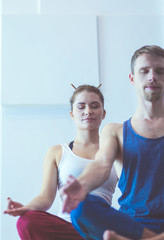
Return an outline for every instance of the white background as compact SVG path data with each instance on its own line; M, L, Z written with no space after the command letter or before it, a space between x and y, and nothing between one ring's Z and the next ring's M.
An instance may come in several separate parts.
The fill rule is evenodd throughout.
M74 125L69 116L69 99L74 90L70 87L70 82L76 86L83 84L91 84L97 86L101 81L102 85L101 89L105 97L105 107L107 111L107 115L102 125L109 122L122 122L127 119L134 113L136 106L136 97L135 92L128 79L128 75L130 71L130 58L136 49L144 45L155 44L164 47L164 0L159 0L82 0L1 0L1 60L0 64L1 76L0 86L1 90L0 120L1 134L0 142L1 158L0 162L1 180L0 190L1 200L1 240L19 240L15 225L17 219L2 214L6 206L6 200L8 196L25 204L38 194L41 186L43 160L47 150L52 145L68 142L74 139L75 133ZM58 199L49 211L56 214L58 210ZM114 199L113 206L118 207L117 200L119 193L117 189Z

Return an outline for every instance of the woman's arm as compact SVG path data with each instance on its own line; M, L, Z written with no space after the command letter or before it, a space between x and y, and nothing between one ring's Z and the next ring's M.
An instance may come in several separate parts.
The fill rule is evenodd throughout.
M11 198L8 198L8 205L7 210L3 213L8 214L14 216L18 216L23 214L27 211L33 210L34 211L44 211L48 210L51 206L53 202L56 195L57 187L57 162L59 162L62 154L62 148L59 144L58 146L54 146L49 149L45 157L43 171L43 178L41 190L39 195L26 205L23 205L17 202L12 201Z

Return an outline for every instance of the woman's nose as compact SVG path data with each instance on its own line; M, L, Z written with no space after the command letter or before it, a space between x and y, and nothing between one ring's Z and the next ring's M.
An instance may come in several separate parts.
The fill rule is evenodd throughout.
M88 106L85 108L85 114L88 115L92 113L92 109Z

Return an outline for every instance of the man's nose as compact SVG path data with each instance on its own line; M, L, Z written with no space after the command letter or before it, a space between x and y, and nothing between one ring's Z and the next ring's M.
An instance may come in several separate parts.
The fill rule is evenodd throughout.
M152 82L157 80L156 74L154 70L151 70L149 73L149 82Z

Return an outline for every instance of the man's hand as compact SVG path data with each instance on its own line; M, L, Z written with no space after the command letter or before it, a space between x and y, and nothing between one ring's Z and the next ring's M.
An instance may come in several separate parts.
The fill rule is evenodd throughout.
M12 201L12 199L10 198L7 199L8 203L7 206L7 210L4 211L4 214L7 214L13 216L18 216L22 215L27 211L29 210L25 207L25 206L20 203Z
M63 205L62 211L64 212L68 212L69 213L78 206L80 202L84 200L87 194L87 193L84 188L80 183L80 182L73 177L74 176L69 176L67 180L67 182L60 190L60 195L62 199Z

